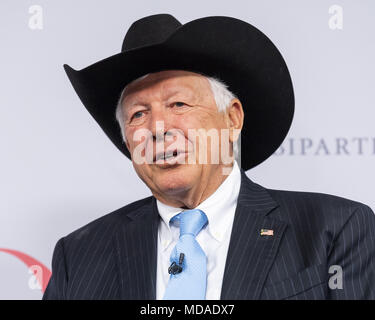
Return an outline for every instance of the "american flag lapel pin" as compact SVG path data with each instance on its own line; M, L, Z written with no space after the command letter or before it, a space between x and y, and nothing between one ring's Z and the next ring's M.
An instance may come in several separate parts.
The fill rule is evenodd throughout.
M274 230L270 229L261 229L260 234L262 236L273 236L274 234Z

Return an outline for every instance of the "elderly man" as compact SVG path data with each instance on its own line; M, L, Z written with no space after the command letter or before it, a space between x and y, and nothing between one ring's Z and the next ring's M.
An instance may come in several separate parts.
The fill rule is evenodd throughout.
M53 257L53 273L45 294L44 299L374 299L375 216L369 207L360 203L330 195L265 189L246 177L245 171L264 161L278 148L287 133L293 117L294 103L292 84L284 60L272 42L261 32L245 22L226 17L206 17L182 25L170 15L162 14L147 17L134 22L126 34L121 53L101 61L80 71L64 66L69 78L85 106L116 146L131 160L138 175L151 191L152 196L125 206L77 230L57 242Z

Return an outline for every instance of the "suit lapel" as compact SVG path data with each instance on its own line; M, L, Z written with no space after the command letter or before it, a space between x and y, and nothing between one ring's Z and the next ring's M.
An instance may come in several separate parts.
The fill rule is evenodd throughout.
M117 249L117 258L119 270L121 286L121 299L135 299L156 300L156 278L157 256L157 233L159 218L156 207L155 198L151 197L148 203L135 210L128 213L125 218L129 220L120 226L118 231L115 236Z
M271 218L268 214L278 206L265 189L251 181L241 169L241 186L235 214L225 268L221 295L221 299L226 300L233 299L237 300L242 299L258 299L260 295L271 266L274 260L283 234L287 224L285 222ZM261 229L268 229L273 230L274 236L260 235Z

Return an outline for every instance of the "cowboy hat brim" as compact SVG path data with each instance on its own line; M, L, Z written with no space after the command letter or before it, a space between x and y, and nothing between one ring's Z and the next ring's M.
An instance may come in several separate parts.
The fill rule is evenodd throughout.
M254 167L272 155L282 143L291 125L294 112L294 96L291 78L286 64L282 56L271 40L255 27L243 21L229 17L216 16L197 19L180 26L164 42L144 46L122 52L100 61L78 71L67 65L64 68L76 92L89 112L118 149L130 159L130 154L123 140L115 115L115 111L119 97L124 87L133 80L145 74L166 70L186 70L218 78L226 83L228 87L240 100L243 106L245 117L241 137L241 166L245 171Z

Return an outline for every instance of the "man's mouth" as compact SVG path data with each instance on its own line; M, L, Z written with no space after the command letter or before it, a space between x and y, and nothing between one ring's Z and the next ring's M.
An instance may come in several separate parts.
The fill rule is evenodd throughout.
M186 152L185 151L179 150L170 150L172 151L162 152L158 153L154 158L154 162L156 162L160 160L163 161L165 161L176 158L181 154Z

